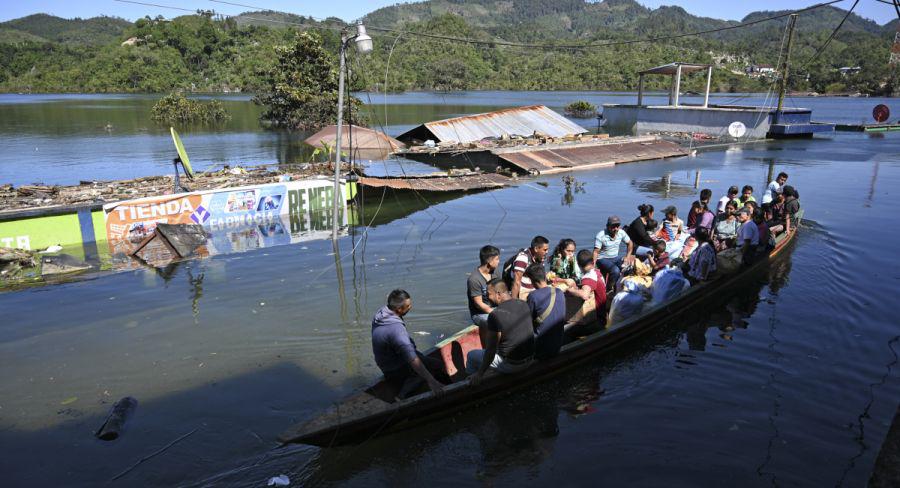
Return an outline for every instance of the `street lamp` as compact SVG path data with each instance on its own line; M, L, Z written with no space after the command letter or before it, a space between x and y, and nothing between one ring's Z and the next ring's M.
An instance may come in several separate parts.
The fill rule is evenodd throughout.
M357 51L361 54L367 54L373 50L373 39L366 33L366 29L362 22L358 22L356 28L356 35L349 36L346 32L342 32L340 51L337 123L335 150L334 186L333 199L333 220L332 239L336 242L338 231L338 211L340 200L342 196L340 190L341 152L342 138L343 104L346 63L346 50L351 41L355 41Z

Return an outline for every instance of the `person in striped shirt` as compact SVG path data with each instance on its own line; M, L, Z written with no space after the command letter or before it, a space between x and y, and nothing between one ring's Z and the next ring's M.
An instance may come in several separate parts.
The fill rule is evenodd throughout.
M526 269L533 264L539 264L543 265L545 257L549 250L549 241L545 236L538 235L533 238L529 249L524 250L518 254L514 262L512 272L512 278L511 295L515 298L525 299L529 293L535 289L534 285L529 277L525 275Z

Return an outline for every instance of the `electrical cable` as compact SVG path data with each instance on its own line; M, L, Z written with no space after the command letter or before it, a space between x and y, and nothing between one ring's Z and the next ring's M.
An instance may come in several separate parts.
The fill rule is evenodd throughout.
M812 56L805 61L799 69L805 69L814 61L818 58L834 38L845 22L849 17L859 2L859 0L855 0L853 4L836 27L832 31L825 41L816 51Z

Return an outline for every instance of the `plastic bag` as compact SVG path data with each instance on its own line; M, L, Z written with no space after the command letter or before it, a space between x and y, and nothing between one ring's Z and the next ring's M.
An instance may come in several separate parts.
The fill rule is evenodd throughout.
M644 305L644 295L641 291L639 286L633 282L627 281L623 283L623 289L614 296L612 303L609 318L609 324L612 325L626 320L641 313Z
M283 474L276 477L273 477L268 480L267 486L274 486L278 487L285 486L290 486L290 480L288 476Z
M650 303L654 306L667 302L675 298L690 287L690 283L684 277L681 270L677 268L668 268L659 272L654 279L651 289L652 298Z

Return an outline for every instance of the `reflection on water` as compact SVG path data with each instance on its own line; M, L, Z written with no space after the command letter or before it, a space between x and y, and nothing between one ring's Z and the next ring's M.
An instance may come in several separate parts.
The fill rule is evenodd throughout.
M899 230L884 218L895 213L893 189L900 187L900 140L893 135L875 139L861 134L836 134L827 138L748 145L731 152L700 152L696 157L638 163L573 174L589 190L566 199L562 177L541 178L549 187L525 184L484 193L404 196L383 189L365 196L336 250L328 239L267 246L287 236L269 225L219 244L241 250L154 271L141 269L53 287L0 294L0 371L0 472L15 485L97 485L200 425L195 435L141 465L120 482L164 486L214 479L216 487L258 485L276 474L289 474L295 484L412 485L439 479L499 485L587 484L656 485L661 477L680 485L770 484L801 485L863 485L900 396L895 361L893 305L900 273L893 258ZM506 256L529 243L535 233L589 244L610 213L630 221L639 203L686 208L696 197L695 184L721 194L730 184L762 186L772 167L788 172L810 217L793 250L766 274L612 352L571 368L572 372L420 428L336 451L294 446L273 450L276 434L371 381L378 373L370 352L370 318L391 289L401 286L411 291L417 304L407 324L422 349L468 325L462 282L476 264L478 247L491 242ZM276 154L270 136L247 132L195 131L202 154ZM94 445L91 436L114 400L133 394L141 404L127 434L114 444ZM401 110L410 124L431 114L474 109L465 96L451 107L438 104L423 112L410 103ZM139 151L152 151L155 135L137 132L122 140ZM48 120L77 135L71 145L77 157L90 130ZM30 133L15 137L15 145L39 135L41 155L52 134ZM474 101L515 105L520 99L505 93L493 102L476 93ZM859 230L860 222L883 222L876 239ZM531 95L530 103L561 101L572 94ZM34 122L33 114L0 125Z
M687 184L675 181L673 183L673 178L671 173L667 173L660 178L647 180L633 180L631 183L637 190L643 193L655 194L664 199L676 197L682 197L693 196L697 194L697 190L695 188L696 184ZM699 175L699 171L695 174Z

